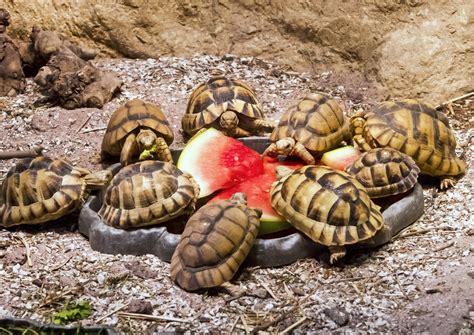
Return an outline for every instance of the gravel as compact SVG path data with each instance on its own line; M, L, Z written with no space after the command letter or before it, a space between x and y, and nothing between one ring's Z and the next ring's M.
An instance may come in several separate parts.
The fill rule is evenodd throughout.
M455 333L472 331L474 323L471 304L474 300L473 263L474 208L473 204L474 100L464 99L453 104L454 112L450 117L459 145L458 152L468 163L468 171L455 187L444 192L438 191L436 181L424 178L425 213L420 220L403 232L389 244L375 250L361 251L351 254L338 266L330 266L320 259L305 259L288 266L266 269L245 267L229 285L196 293L186 293L170 281L168 264L151 255L140 256L99 254L91 249L86 238L77 232L77 213L43 226L18 227L0 230L0 316L12 316L50 322L51 316L70 302L87 299L95 309L88 319L80 321L81 325L108 324L123 332L183 331L192 332L284 332L396 333L403 332ZM88 108L67 110L57 107L33 107L33 102L41 96L29 78L26 94L12 98L0 98L1 150L27 149L39 145L44 146L47 155L64 158L88 168L99 169L100 165L96 163L104 128L112 112L130 98L139 98L160 104L167 115L176 135L174 147L182 146L180 120L193 87L208 77L209 70L217 68L254 86L262 101L268 118L276 121L288 107L310 90L326 91L345 103L348 115L359 109L367 109L381 99L381 94L371 85L355 74L301 73L253 58L240 58L230 55L221 58L202 55L189 58L161 58L156 60L102 59L94 61L98 68L118 72L124 82L122 92L101 110ZM0 160L0 180L15 162ZM136 319L125 311L141 311L153 319Z

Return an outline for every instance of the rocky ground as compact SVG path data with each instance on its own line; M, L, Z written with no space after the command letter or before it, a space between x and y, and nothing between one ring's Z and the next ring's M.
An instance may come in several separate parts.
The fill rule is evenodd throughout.
M445 192L440 192L433 181L424 181L425 213L420 220L399 235L389 244L379 249L351 254L337 267L316 259L305 259L281 268L245 268L232 282L233 286L187 294L169 280L169 265L154 256L107 255L92 251L86 238L77 232L77 213L41 227L23 227L0 230L0 316L12 316L49 322L53 314L68 304L83 299L93 304L93 315L80 323L110 325L119 331L139 333L145 331L234 332L270 332L407 333L468 334L474 330L474 264L472 255L474 228L473 190L474 128L474 100L463 99L454 104L454 114L449 116L459 144L458 152L468 162L469 170L455 187ZM384 98L362 78L354 74L316 73L298 73L252 58L198 56L191 58L162 58L158 60L101 59L94 62L98 67L117 72L124 81L122 92L102 109L65 110L58 107L33 107L33 102L40 96L30 80L26 94L13 98L1 98L0 130L1 134L0 150L27 149L41 144L48 156L66 158L74 163L93 169L100 169L96 161L105 127L112 112L130 98L138 98L161 104L177 136L173 147L181 147L180 120L193 87L207 78L210 69L217 67L253 86L262 101L268 118L276 121L285 109L310 90L323 90L343 101L349 114L358 109L367 109ZM0 161L0 178L4 177L14 160ZM126 311L154 315L147 317L127 316Z

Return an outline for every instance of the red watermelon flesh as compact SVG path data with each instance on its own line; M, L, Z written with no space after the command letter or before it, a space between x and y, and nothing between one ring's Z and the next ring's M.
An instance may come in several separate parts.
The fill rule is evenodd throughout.
M252 208L260 208L262 212L261 222L259 231L259 235L267 234L289 228L291 226L271 207L270 200L270 189L272 184L276 179L275 168L278 166L286 166L292 169L296 169L303 166L303 163L290 161L286 162L279 162L276 158L263 157L263 171L262 175L256 176L231 187L221 191L208 202L212 202L223 199L229 199L235 192L244 192L247 196L247 205Z
M200 198L209 195L218 190L227 188L258 175L263 174L263 164L260 155L256 151L252 150L236 139L226 136L217 130L211 128L192 139L184 148L179 158L177 165L179 169L192 175L200 187Z

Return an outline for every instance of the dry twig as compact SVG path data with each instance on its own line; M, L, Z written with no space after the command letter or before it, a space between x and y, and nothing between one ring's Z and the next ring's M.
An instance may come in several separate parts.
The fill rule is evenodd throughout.
M439 247L434 249L433 252L438 252L448 248L454 245L455 242L454 241L450 241L450 242Z
M27 262L28 266L32 267L31 253L29 245L23 236L18 236L18 237L24 246L25 247Z
M6 160L14 158L23 158L36 157L42 155L42 150L43 152L44 148L40 146L36 147L31 148L33 149L27 150L16 150L6 151L0 152L0 160Z
M298 327L302 324L307 320L307 317L305 315L304 317L300 319L296 322L289 326L281 332L281 334L285 334Z
M279 299L270 288L268 285L261 281L262 280L257 279L257 280L262 287L267 291L274 300L278 301Z
M93 114L91 112L86 119L76 131L76 134L79 133L88 122L91 118Z
M447 226L441 226L439 227L433 227L425 229L422 229L416 230L412 232L408 232L402 231L393 237L393 239L404 238L412 236L424 234L435 230L443 230L450 231L454 230L454 228Z
M145 314L133 313L123 312L119 312L116 314L120 317L126 317L143 320L157 321L176 322L184 323L188 323L191 321L183 319L182 319L163 316L157 316Z
M125 307L131 302L129 300L128 302L120 305L119 307L104 315L98 319L97 318L96 323L98 323L108 317L118 312Z
M443 102L439 104L439 105L435 107L437 110L442 108L447 105L457 101L460 100L473 96L474 96L474 91L468 93L454 98Z
M81 133L85 134L86 133L94 132L104 130L108 129L107 128L106 126L102 126L100 127L88 129L83 130Z

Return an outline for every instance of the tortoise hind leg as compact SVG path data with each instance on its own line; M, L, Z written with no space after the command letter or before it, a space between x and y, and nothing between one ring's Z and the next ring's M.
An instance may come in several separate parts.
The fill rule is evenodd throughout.
M158 159L165 162L169 162L172 163L173 161L171 152L165 140L161 137L157 137L157 138L155 142L156 148L156 154Z
M346 254L346 250L344 246L331 246L329 247L330 255L330 264L334 264L335 263L339 260L343 258Z
M138 145L136 141L136 135L132 133L128 135L123 145L121 152L120 159L120 163L121 163L123 167L131 163L133 157L138 155L139 151Z

